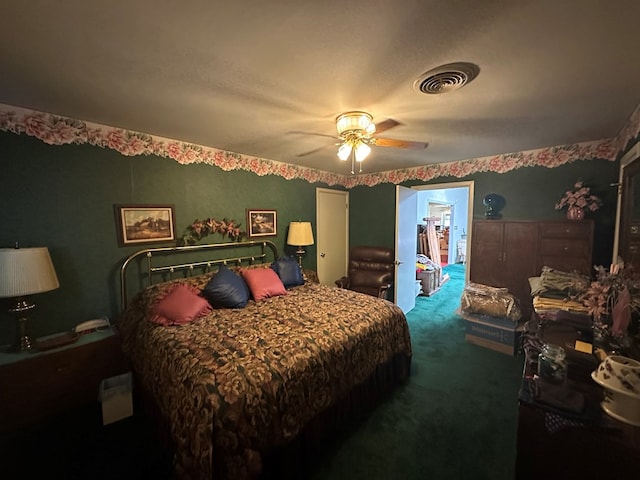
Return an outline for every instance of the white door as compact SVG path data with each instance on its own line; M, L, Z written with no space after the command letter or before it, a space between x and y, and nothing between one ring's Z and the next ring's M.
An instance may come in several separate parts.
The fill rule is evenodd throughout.
M349 194L345 191L317 188L316 193L317 271L320 283L328 285L335 285L335 281L346 274L348 262L348 227L349 223L348 212L348 204Z
M417 248L417 191L397 185L396 190L396 229L395 248L396 264L394 286L394 293L395 303L406 313L415 307L416 289L416 273L415 268Z

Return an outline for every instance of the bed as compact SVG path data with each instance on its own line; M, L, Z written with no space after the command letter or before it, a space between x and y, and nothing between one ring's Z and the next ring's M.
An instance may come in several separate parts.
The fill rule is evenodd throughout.
M132 254L124 263L120 273L123 308L117 327L136 379L136 392L142 394L168 433L176 476L180 478L237 479L266 477L277 456L284 458L293 451L298 456L304 447L312 453L336 427L375 403L394 387L409 378L411 347L408 325L401 310L391 302L348 290L320 284L310 271L301 285L289 286L283 294L249 299L241 308L206 308L193 320L175 326L153 321L159 305L180 287L204 295L218 274L220 279L230 271L249 281L249 274L270 275L279 256L273 242L252 242L149 249ZM134 296L130 291L140 286L140 276L147 284ZM215 257L200 260L195 257L203 253ZM227 248L234 255L226 257ZM187 260L174 259L183 255Z

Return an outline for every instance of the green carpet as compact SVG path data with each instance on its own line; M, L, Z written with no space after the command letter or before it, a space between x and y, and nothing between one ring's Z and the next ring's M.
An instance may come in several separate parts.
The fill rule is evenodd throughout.
M517 398L523 361L522 356L514 357L466 343L464 339L464 321L454 313L459 306L464 283L464 265L454 264L442 269L451 277L438 292L430 297L418 297L415 308L407 314L413 346L412 373L408 383L398 389L367 417L365 421L336 444L327 455L322 457L309 478L314 480L331 479L401 479L405 480L444 479L513 479L516 447L517 413Z

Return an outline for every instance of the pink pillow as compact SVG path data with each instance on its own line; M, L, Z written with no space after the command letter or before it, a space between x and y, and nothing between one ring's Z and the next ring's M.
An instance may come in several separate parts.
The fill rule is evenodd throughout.
M260 301L270 297L287 294L286 289L276 272L270 268L259 268L255 269L244 269L240 271L243 278L248 286L255 301Z
M154 306L151 321L163 325L178 325L188 323L212 311L211 306L207 300L199 296L193 288L183 284L179 284L164 298Z

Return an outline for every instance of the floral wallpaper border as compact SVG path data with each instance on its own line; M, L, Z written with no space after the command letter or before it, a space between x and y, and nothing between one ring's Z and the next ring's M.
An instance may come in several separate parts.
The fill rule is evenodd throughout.
M614 161L632 141L636 140L640 132L640 105L634 112L618 136L611 139L498 155L355 176L343 175L241 154L124 129L88 122L47 113L0 104L0 130L33 136L50 145L86 144L113 149L126 156L145 155L155 155L172 159L181 164L203 163L216 166L224 171L245 170L260 176L277 175L289 180L302 179L312 183L322 183L350 188L362 185L373 186L382 183L398 184L408 180L419 180L426 181L445 176L460 178L479 172L492 172L503 173L528 166L542 166L551 168L578 160L601 159Z

